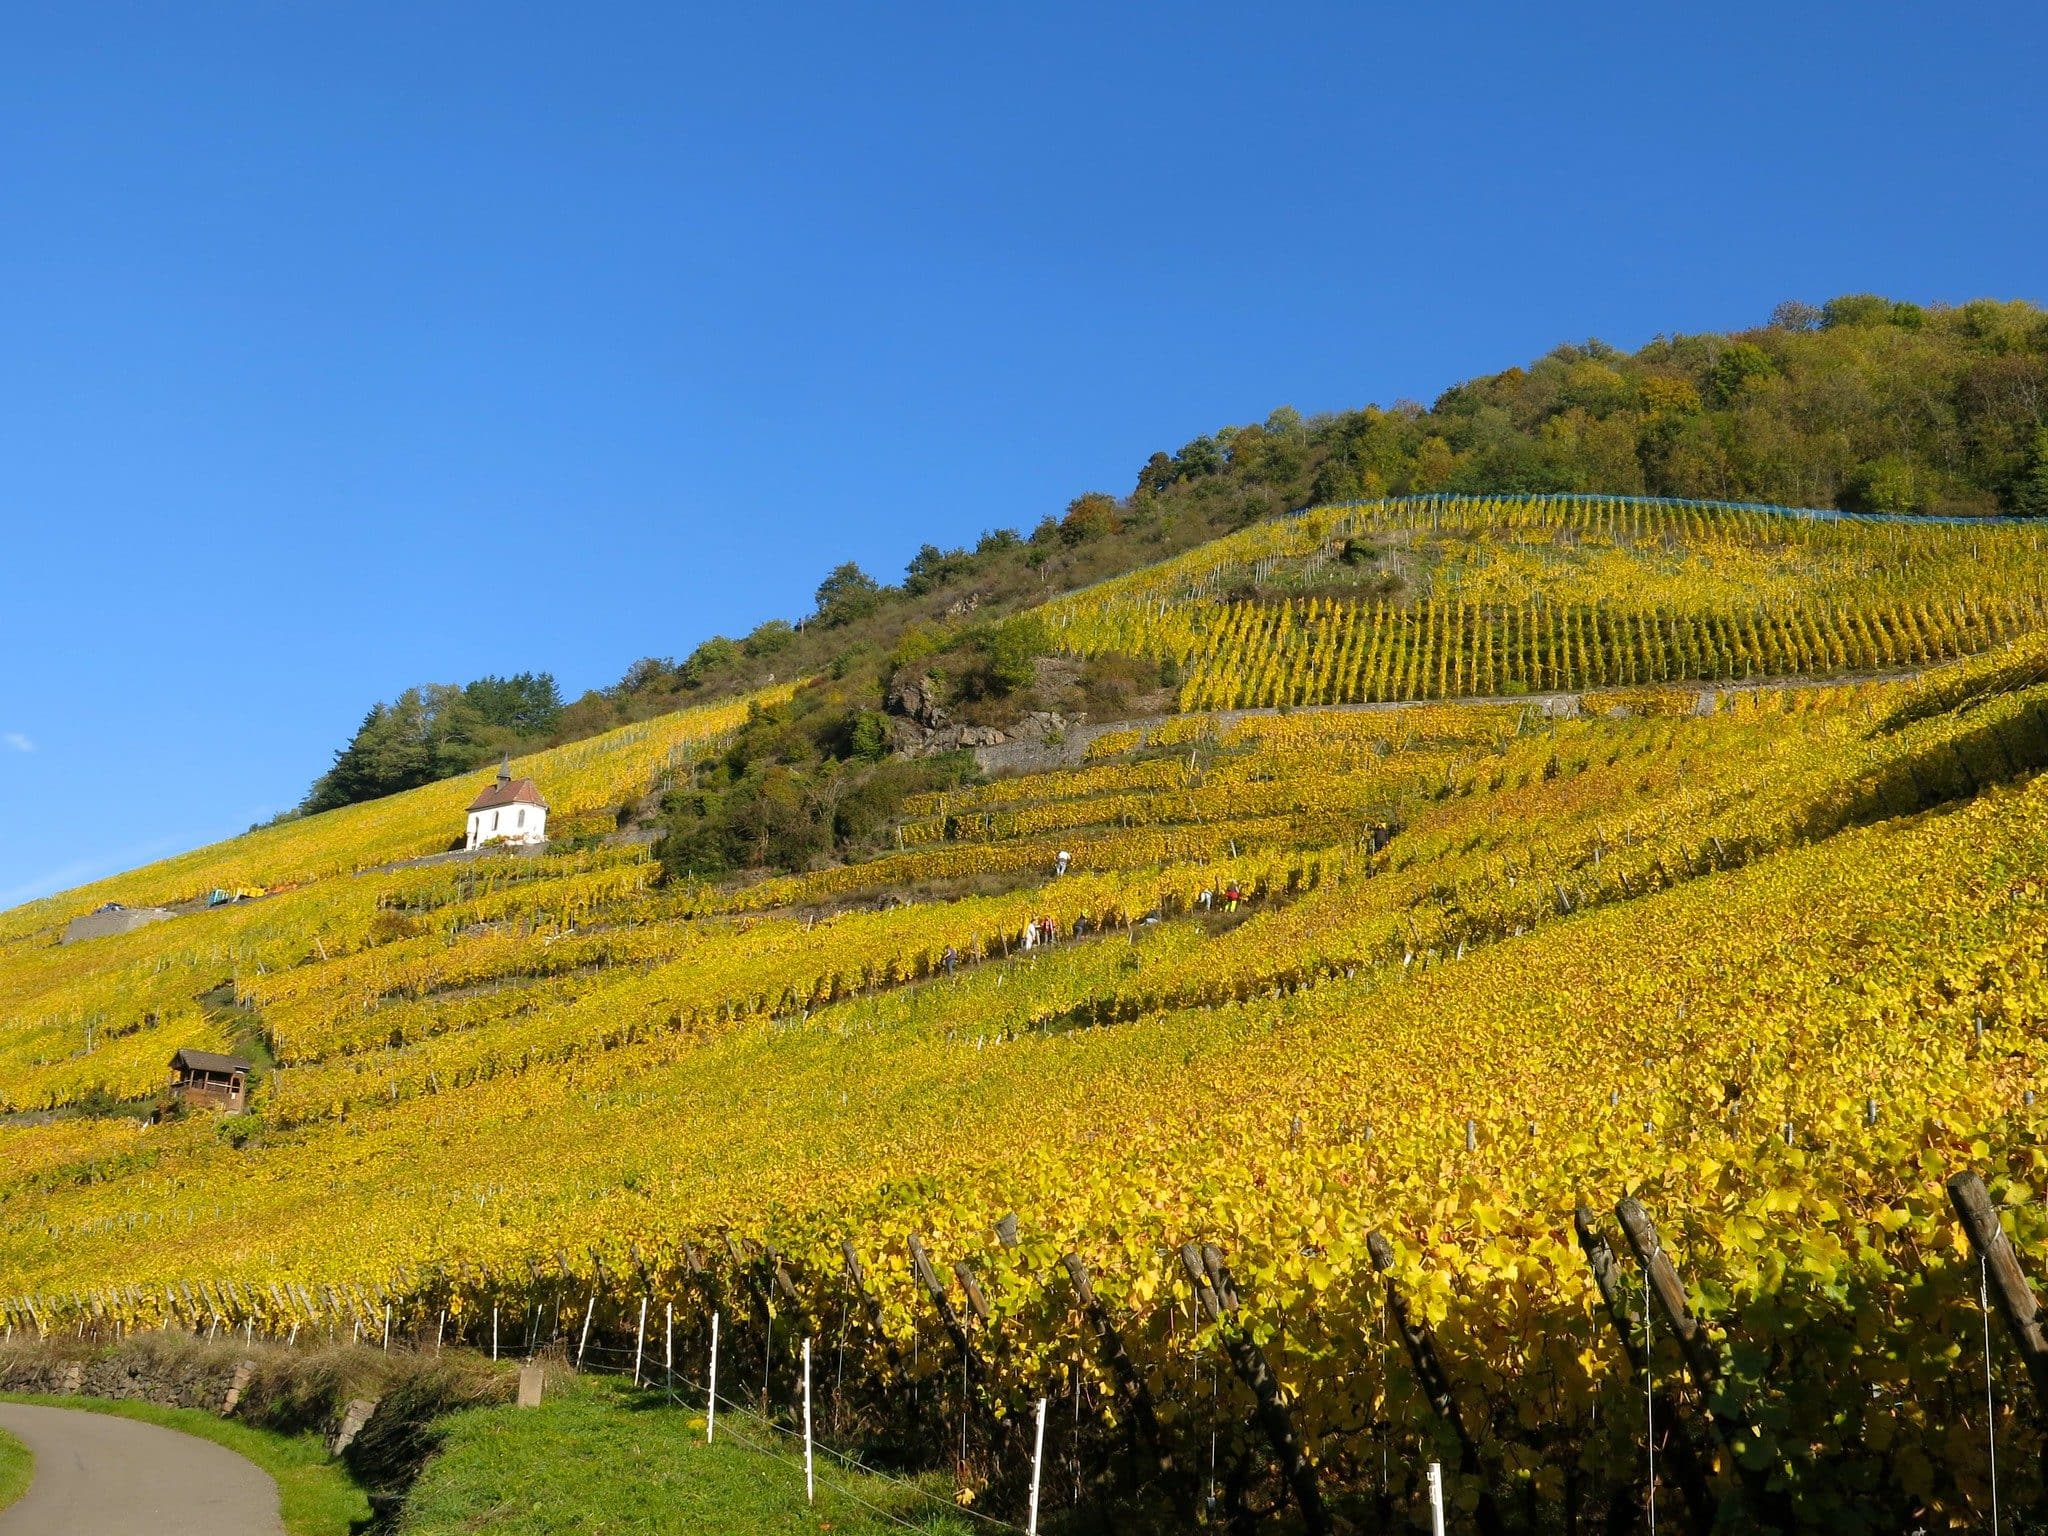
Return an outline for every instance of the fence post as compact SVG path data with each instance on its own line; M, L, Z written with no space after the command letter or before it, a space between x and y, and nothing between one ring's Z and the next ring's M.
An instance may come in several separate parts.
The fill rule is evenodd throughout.
M594 1313L595 1294L593 1290L590 1296L586 1310L586 1315L580 1333L576 1364L578 1369L582 1368L589 1333Z
M492 1313L491 1354L492 1360L495 1364L499 1357L499 1317L500 1311L499 1304L494 1302Z
M436 1351L437 1356L442 1353L447 1315L447 1311L444 1307L440 1312L437 1324Z
M1483 1469L1477 1446L1463 1423L1446 1374L1437 1355L1428 1328L1412 1318L1391 1274L1395 1262L1392 1247L1380 1233L1368 1234L1368 1251L1375 1269L1386 1278L1386 1306L1395 1331L1400 1334L1413 1371L1434 1411L1452 1430L1460 1446L1460 1471L1482 1477L1476 1520L1484 1536L1499 1536L1504 1530L1503 1519L1489 1489L1483 1484Z
M802 1346L803 1412L804 1438L804 1465L807 1503L814 1502L814 1484L813 1471L811 1339L807 1336Z
M1183 1243L1179 1254L1201 1312L1217 1328L1237 1373L1253 1393L1260 1423L1280 1463L1309 1536L1323 1536L1329 1529L1312 1465L1308 1460L1275 1378L1259 1346L1237 1329L1226 1325L1226 1316L1234 1322L1238 1301L1218 1249Z
M1431 1510L1433 1536L1446 1536L1445 1515L1441 1462L1432 1460L1428 1465L1427 1479Z
M709 1380L707 1395L707 1414L706 1437L707 1445L713 1442L715 1425L719 1333L720 1325L720 1314L714 1309L711 1324Z
M1041 1398L1037 1404L1028 1517L1027 1536L1037 1536L1045 1423L1047 1412L1047 1399Z
M1982 1179L1973 1171L1954 1174L1946 1183L1947 1192L1971 1244L1982 1261L1992 1297L2026 1365L2037 1396L2037 1411L2048 1411L2048 1330L2044 1330L2042 1311L2010 1241L2003 1229Z
M649 1298L643 1295L636 1331L633 1382L637 1389L641 1384L642 1365L644 1346L644 1334Z
M664 1356L665 1390L673 1393L673 1301L665 1303L665 1345Z

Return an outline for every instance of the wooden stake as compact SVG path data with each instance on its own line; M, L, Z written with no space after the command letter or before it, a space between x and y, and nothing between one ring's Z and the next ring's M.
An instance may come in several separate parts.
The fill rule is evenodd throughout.
M1709 1394L1719 1373L1718 1364L1708 1346L1699 1321L1691 1311L1683 1285L1669 1257L1663 1250L1656 1230L1644 1207L1632 1197L1625 1197L1616 1205L1616 1215L1633 1254L1644 1270L1651 1293L1663 1318L1678 1340L1690 1374L1701 1391Z
M1982 1180L1974 1171L1954 1174L1946 1183L1947 1192L1971 1244L1982 1261L1993 1302L2002 1317L2026 1365L2037 1396L2037 1411L2048 1411L2048 1329L2038 1302Z
M1258 1345L1234 1325L1237 1299L1219 1250L1186 1242L1179 1250L1183 1268L1193 1286L1198 1308L1217 1329L1236 1372L1253 1394L1259 1422L1276 1454L1309 1536L1325 1536L1330 1527L1315 1476L1273 1373Z
M1193 1524L1195 1517L1194 1498L1175 1474L1177 1462L1161 1435L1154 1404L1146 1380L1131 1358L1119 1332L1093 1287L1091 1274L1078 1254L1066 1253L1063 1262L1083 1312L1097 1335L1103 1357L1127 1409L1137 1444L1149 1455L1161 1484L1170 1490L1183 1524Z
M1452 1430L1460 1446L1460 1471L1484 1477L1478 1448L1463 1423L1450 1384L1437 1355L1427 1325L1414 1320L1391 1274L1395 1262L1392 1247L1380 1233L1368 1234L1368 1251L1376 1270L1386 1277L1386 1306L1395 1331L1400 1335L1414 1374L1433 1410ZM1483 1536L1503 1536L1503 1519L1490 1491L1483 1484L1475 1517Z
M1575 1209L1574 1222L1579 1242L1593 1272L1595 1283L1631 1370L1638 1379L1649 1380L1649 1362L1621 1292L1615 1257L1605 1237L1599 1232L1593 1210L1582 1204ZM1670 1426L1663 1453L1685 1501L1689 1529L1702 1534L1713 1528L1718 1503L1711 1492L1707 1473L1672 1401L1663 1393L1656 1394L1653 1411L1656 1422Z
M1692 1313L1679 1277L1645 1208L1632 1197L1625 1197L1616 1205L1616 1214L1632 1253L1644 1270L1649 1294L1678 1342L1689 1374L1705 1400L1710 1429L1719 1445L1731 1446L1745 1436L1744 1426L1725 1405L1717 1407L1716 1383L1720 1370L1699 1319ZM1791 1509L1783 1493L1770 1490L1766 1471L1746 1465L1738 1457L1734 1465L1744 1488L1745 1516L1774 1528L1783 1528L1791 1522Z

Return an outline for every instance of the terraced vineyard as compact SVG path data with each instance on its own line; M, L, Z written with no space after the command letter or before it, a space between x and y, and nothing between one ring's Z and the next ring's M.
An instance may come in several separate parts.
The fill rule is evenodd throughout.
M1180 704L1187 710L1442 698L1907 668L1970 654L2038 627L2048 613L2048 569L2038 528L2017 524L1915 525L1718 504L1562 495L1528 498L1423 497L1323 508L1249 530L1051 605L1059 642L1079 654L1124 650L1172 661L1186 673ZM1372 582L1412 578L1398 597L1372 596Z
M1875 1532L1981 1520L1990 1495L1977 1271L1941 1187L1956 1168L1983 1171L2030 1268L2048 1259L2048 1113L2033 1098L2048 986L2048 649L2029 530L1866 527L1584 502L1386 506L1315 513L1054 606L1068 646L1150 650L1185 665L1187 714L1097 737L1081 765L929 795L907 807L897 851L849 866L716 885L662 882L635 845L371 871L459 824L460 784L251 837L6 917L0 1102L15 1112L92 1107L152 1086L171 1045L261 1044L254 1116L138 1122L103 1112L0 1124L0 1305L13 1328L377 1329L569 1339L586 1304L602 1348L647 1296L676 1303L680 1346L699 1359L714 1306L753 1388L784 1401L804 1335L838 1346L846 1433L929 1445L964 1438L963 1497L1012 1512L1028 1405L1055 1397L1055 1498L1123 1528L1278 1512L1298 1502L1236 1366L1257 1347L1327 1506L1364 1526L1413 1516L1425 1463L1442 1459L1466 1517L1535 1531L1628 1516L1644 1497L1643 1390L1610 1326L1572 1218L1638 1196L1678 1260L1719 1369L1725 1443L1700 1442L1714 1494L1753 1522ZM1408 549L1441 586L1402 616L1432 649L1373 663L1369 613L1316 591L1336 647L1269 592L1211 605L1246 561L1272 587L1354 537ZM581 760L571 804L593 815L654 783L676 742L708 740L737 714L674 716ZM72 910L201 889L223 873L295 889L85 945L51 942ZM1994 1338L2002 1499L2042 1493L2021 1363ZM1405 1360L1387 1282L1439 1353L1470 1456ZM1179 1258L1184 1242L1215 1245L1241 1310L1207 1317ZM1553 655L1499 622L1515 611L1606 615ZM1368 699L1383 687L1434 701L1403 709L1217 713L1245 703ZM1708 1410L1667 1336L1654 1344L1658 1382L1698 1432ZM1969 652L1920 676L1759 686L1773 672L1886 671ZM1573 688L1572 702L1440 702L1509 688ZM1081 1307L1070 1254L1105 1310Z

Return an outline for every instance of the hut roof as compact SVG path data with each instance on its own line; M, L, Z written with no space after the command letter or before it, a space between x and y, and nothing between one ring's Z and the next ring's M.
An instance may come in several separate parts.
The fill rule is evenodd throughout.
M182 1048L171 1058L171 1066L179 1070L218 1073L249 1073L252 1069L252 1063L242 1058L189 1048Z

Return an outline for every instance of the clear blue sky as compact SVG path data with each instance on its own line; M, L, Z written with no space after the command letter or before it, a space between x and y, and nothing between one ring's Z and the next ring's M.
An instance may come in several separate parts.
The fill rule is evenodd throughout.
M1373 6L872 5L769 7L298 4L12 7L0 71L0 906L234 831L293 802L372 701L420 681L549 668L571 692L612 681L631 660L805 611L819 575L846 557L893 578L918 545L1031 522L1090 487L1125 492L1147 453L1288 402L1306 412L1416 396L1592 335L1631 347L1658 333L1759 323L1777 300L1873 290L1925 301L2048 296L2048 20L2027 5ZM509 544L534 550L538 573L515 580L493 556Z

